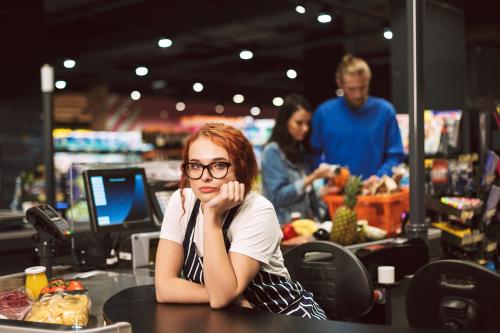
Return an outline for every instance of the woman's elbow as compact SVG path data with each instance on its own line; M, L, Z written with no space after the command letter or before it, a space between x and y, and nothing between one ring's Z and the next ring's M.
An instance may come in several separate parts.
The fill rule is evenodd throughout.
M212 299L211 297L210 302L210 307L213 309L221 309L228 306L232 303L232 300L230 299Z
M225 292L219 293L221 292L217 293L213 293L211 296L209 293L209 303L211 308L214 309L220 309L228 306L236 299L237 295L231 292L223 293Z
M159 303L167 303L168 301L166 297L161 293L160 293L157 289L155 293L156 297L156 301Z
M156 301L159 303L167 303L172 302L171 296L169 295L169 291L164 288L159 288L161 287L156 286L155 291Z

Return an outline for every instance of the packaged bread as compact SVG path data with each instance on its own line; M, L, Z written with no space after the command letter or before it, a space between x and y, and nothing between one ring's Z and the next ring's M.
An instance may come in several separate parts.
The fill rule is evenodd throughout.
M47 323L66 325L77 327L83 327L87 325L89 315L90 301L87 292L64 292L64 293L45 294L37 301L33 305L31 310L25 320L29 321Z

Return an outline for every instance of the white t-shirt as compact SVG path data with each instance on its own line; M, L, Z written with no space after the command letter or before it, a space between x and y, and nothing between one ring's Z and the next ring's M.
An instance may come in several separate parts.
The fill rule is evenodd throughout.
M263 270L281 276L290 277L285 267L280 247L280 242L283 235L273 206L264 196L254 192L249 192L246 196L226 233L231 244L229 251L245 255L259 261ZM194 193L190 188L185 188L184 192L185 202L185 213L183 213L180 190L176 191L169 200L165 213L159 238L170 240L182 245L190 215L196 200ZM203 232L204 218L200 205L194 233L194 241L198 255L203 257Z

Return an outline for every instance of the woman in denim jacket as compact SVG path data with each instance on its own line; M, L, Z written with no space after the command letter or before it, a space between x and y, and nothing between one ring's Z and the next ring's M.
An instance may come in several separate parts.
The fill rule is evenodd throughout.
M317 179L333 177L333 171L329 166L323 165L311 171L311 148L309 144L310 124L312 113L307 101L300 95L293 94L286 97L284 103L279 109L271 136L263 151L261 166L264 196L273 203L280 223L284 224L290 221L292 212L299 212L303 218L310 218L323 221L326 211L326 207L314 190L312 184Z

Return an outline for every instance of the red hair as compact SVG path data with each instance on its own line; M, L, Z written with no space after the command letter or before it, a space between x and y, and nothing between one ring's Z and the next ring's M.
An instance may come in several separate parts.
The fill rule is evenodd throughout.
M241 131L231 126L220 123L207 123L197 132L189 137L183 151L183 163L189 163L189 149L192 143L200 137L204 137L208 138L215 144L225 149L228 153L231 163L235 164L235 172L236 180L245 185L245 194L247 194L251 189L258 172L258 167L252 145L245 137ZM184 211L184 199L183 190L187 185L189 180L182 169L180 186L183 209Z

